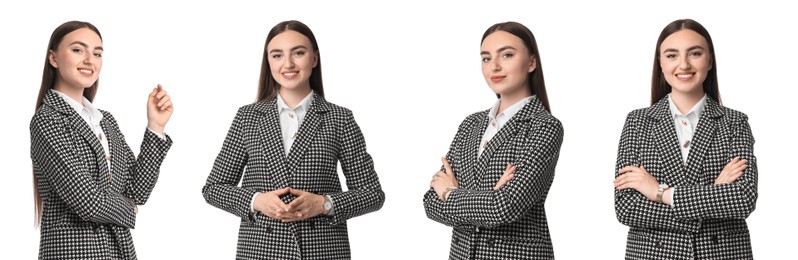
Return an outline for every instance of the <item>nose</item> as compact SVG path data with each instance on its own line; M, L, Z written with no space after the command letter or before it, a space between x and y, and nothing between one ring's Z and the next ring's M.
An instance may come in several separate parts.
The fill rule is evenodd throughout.
M284 62L284 67L287 68L293 68L295 64L293 60L293 59L294 58L289 56L286 60L285 64Z
M83 62L85 64L92 64L95 57L93 53L87 52L84 57Z
M688 70L692 68L689 57L684 57L686 58L681 59L679 66L680 69L683 70Z
M493 58L495 59L491 59L489 66L490 70L496 72L501 70L501 67L498 61L499 59L497 58Z

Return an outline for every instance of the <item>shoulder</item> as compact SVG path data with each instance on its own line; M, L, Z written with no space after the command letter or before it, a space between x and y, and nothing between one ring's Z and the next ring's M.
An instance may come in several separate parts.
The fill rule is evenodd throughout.
M44 104L38 109L37 109L32 118L30 124L31 128L35 125L50 124L63 121L67 116L67 115L63 113L58 111L52 107L48 105Z
M748 120L748 116L744 113L740 111L723 106L720 107L720 108L724 115L730 123L739 123Z
M321 104L327 112L327 113L336 117L340 117L347 118L353 117L353 114L351 110L347 108L328 101L326 100L320 100Z

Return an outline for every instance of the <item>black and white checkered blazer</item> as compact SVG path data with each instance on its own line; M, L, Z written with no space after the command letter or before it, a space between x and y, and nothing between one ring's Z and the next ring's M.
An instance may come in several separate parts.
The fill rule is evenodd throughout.
M43 104L35 113L30 124L31 138L31 157L43 205L39 259L137 259L129 229L134 228L135 222L134 204L143 205L147 200L157 180L160 166L172 142L168 135L165 141L146 129L138 159L127 144L115 120L110 113L101 110L103 118L100 124L107 137L111 157L112 176L109 180L109 172L103 147L88 125L80 115L56 93L50 91L45 95Z
M242 107L238 110L203 190L203 195L208 203L233 214L241 218L236 259L349 259L350 253L346 220L380 209L385 199L371 157L367 152L364 138L350 110L328 102L321 96L314 94L314 99L302 123L289 153L285 154L280 127L276 99L272 98ZM334 216L319 216L301 221L286 223L270 218L260 212L250 213L251 200L256 192L267 192L285 187L289 187L317 194L329 194L334 202ZM339 160L345 177L348 191L343 191L338 177L337 168ZM287 203L294 199L294 195L286 195L281 198Z
M460 189L454 190L444 203L440 200L432 188L426 193L423 200L427 216L431 219L454 228L451 244L450 259L553 259L554 255L546 218L544 204L552 181L563 138L563 129L560 121L548 113L537 98L533 98L490 140L487 149L478 157L478 149L483 135L489 122L488 111L477 112L469 116L462 122L446 156L456 175ZM517 166L514 179L498 190L494 190L495 185L502 175L508 163Z
M683 162L672 115L666 97L648 108L635 110L629 113L621 135L615 177L620 168L631 165L638 166L642 164L657 181L675 187L673 207L652 201L633 189L615 190L615 207L618 221L630 227L627 240L626 259L753 259L749 233L745 220L754 210L757 197L757 162L753 152L754 139L745 114L722 106L710 98L707 99L692 141L687 163ZM747 161L747 167L741 177L731 184L714 185L715 180L725 165L736 156Z

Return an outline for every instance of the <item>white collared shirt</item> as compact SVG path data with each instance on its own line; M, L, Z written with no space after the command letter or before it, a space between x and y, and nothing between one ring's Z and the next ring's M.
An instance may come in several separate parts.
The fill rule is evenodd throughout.
M682 157L684 163L687 163L689 152L692 145L692 140L702 112L703 112L707 97L706 94L694 105L686 115L681 113L671 98L670 94L667 95L672 118L673 117Z
M103 114L88 100L84 96L81 104L69 97L65 94L54 89L51 90L64 99L84 120L92 131L95 137L97 137L104 151L107 165L109 170L111 169L111 159L108 140L100 124L100 123L103 118Z
M277 106L279 117L281 131L285 152L288 156L294 140L295 139L301 124L313 100L314 93L311 89L311 92L297 104L295 108L290 108L284 101L281 96L277 93Z
M528 97L527 97L506 108L500 113L497 114L499 107L501 103L501 99L497 100L493 107L490 110L488 114L488 125L481 140L478 152L478 158L488 146L490 141L512 117L534 98L537 96L533 95Z

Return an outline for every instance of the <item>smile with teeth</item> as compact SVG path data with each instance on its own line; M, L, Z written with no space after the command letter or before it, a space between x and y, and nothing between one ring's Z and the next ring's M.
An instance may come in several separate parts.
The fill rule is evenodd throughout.
M688 79L692 78L695 74L696 73L684 73L680 74L676 74L676 77L679 79Z
M85 68L78 68L78 71L82 74L90 75L93 74L93 70Z
M283 72L282 75L286 78L291 78L295 77L298 73L297 71L294 71L290 72Z

